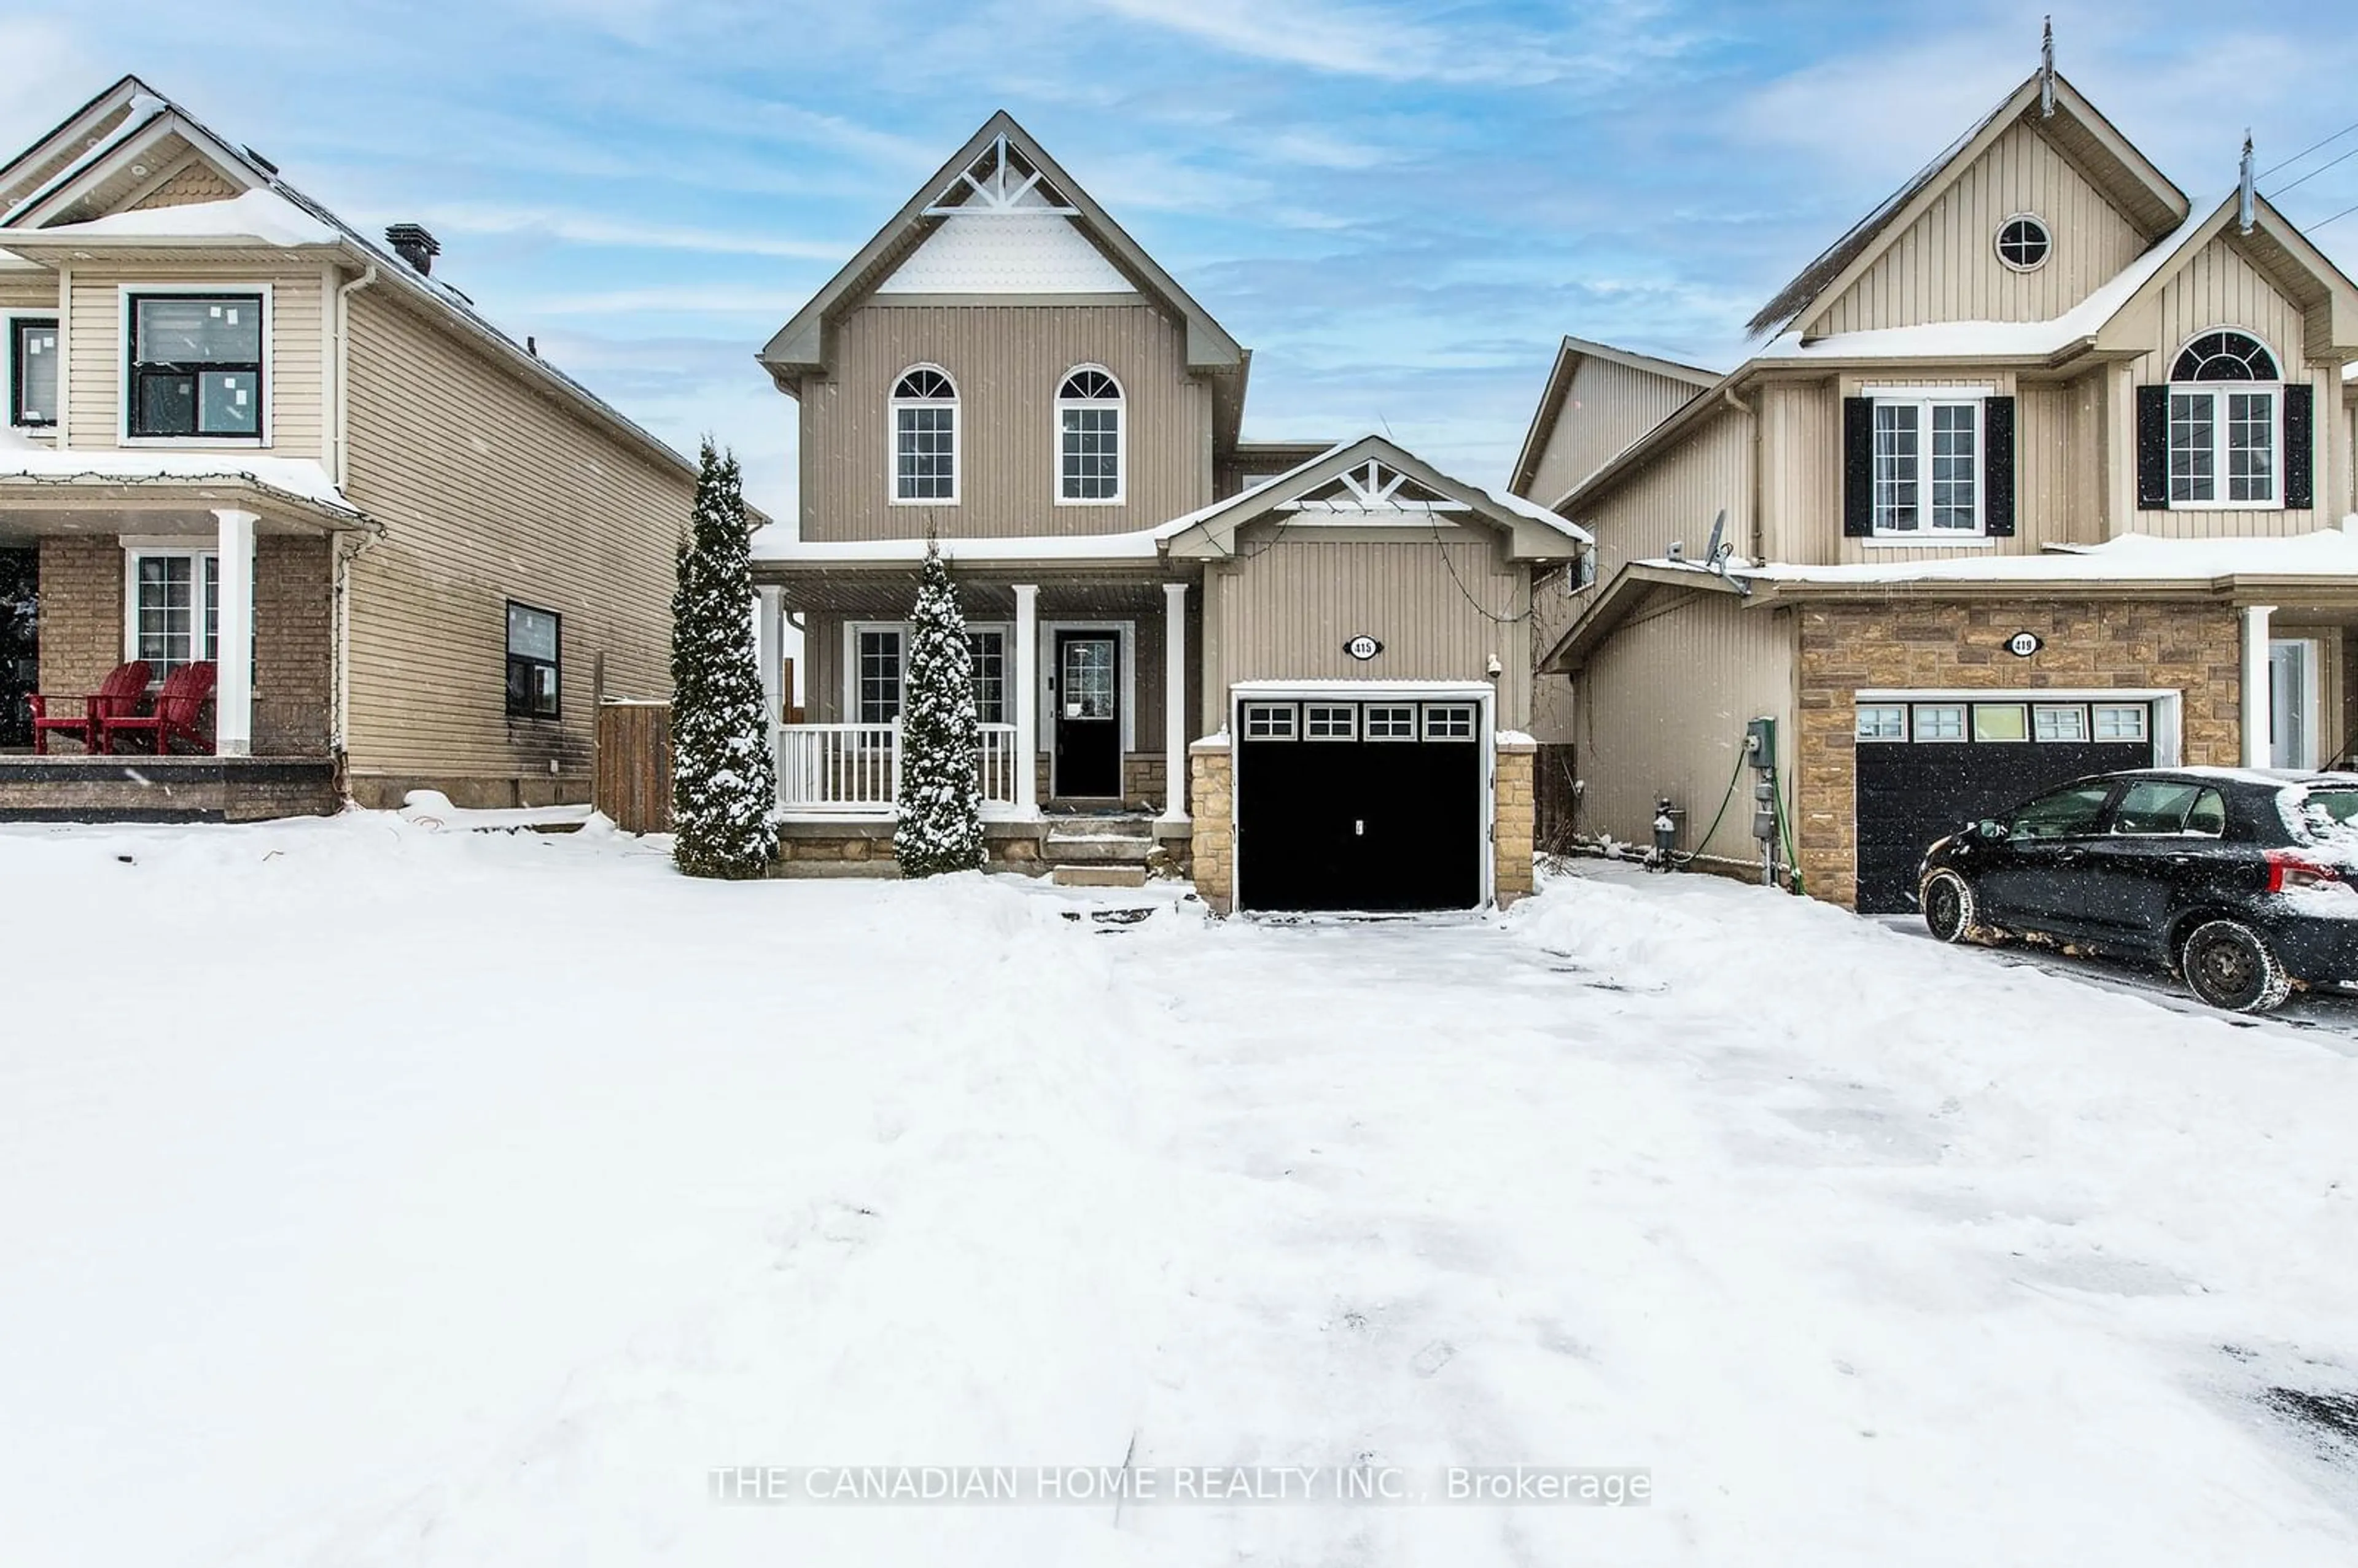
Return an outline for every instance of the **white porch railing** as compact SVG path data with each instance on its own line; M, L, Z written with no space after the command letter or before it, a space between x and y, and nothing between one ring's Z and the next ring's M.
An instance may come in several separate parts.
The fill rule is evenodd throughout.
M890 815L898 797L900 776L900 726L897 719L887 724L805 724L782 726L779 730L778 777L780 806L788 811ZM977 763L982 797L986 805L1009 805L1015 800L1018 754L1012 724L983 724Z

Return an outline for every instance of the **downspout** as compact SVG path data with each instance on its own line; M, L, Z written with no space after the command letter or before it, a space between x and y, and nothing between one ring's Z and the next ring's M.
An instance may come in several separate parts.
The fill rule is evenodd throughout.
M1764 536L1765 524L1760 499L1763 486L1762 461L1759 423L1755 410L1736 394L1732 384L1721 386L1721 396L1725 406L1752 420L1753 433L1751 519L1747 557L1756 562L1765 561Z
M350 608L352 562L369 542L366 538L349 549L341 535L331 543L334 563L334 703L330 745L341 774L348 773L348 740L351 706ZM378 267L372 262L358 277L338 288L335 295L333 331L334 416L332 436L334 460L330 478L341 494L349 481L349 300L352 295L378 281Z

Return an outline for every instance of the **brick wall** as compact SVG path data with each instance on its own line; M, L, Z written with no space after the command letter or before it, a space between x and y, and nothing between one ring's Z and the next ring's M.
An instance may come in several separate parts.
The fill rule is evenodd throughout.
M257 540L254 746L257 755L323 757L329 753L332 718L333 654L332 586L330 545L322 538L266 535ZM40 541L38 594L39 682L44 693L75 696L92 691L124 658L124 551L115 536L50 536Z
M1855 895L1855 697L1861 688L2052 689L2177 688L2184 693L2180 759L2187 763L2233 765L2240 760L2240 626L2234 609L2217 604L2092 600L1920 601L1808 606L1798 611L1797 849L1807 892L1848 907ZM2045 645L2028 659L2017 658L2002 646L2015 632L2036 633Z

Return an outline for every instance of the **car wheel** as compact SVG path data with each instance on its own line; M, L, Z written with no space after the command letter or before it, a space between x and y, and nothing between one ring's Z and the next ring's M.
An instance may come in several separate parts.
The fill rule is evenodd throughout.
M1932 872L1925 881L1920 891L1920 902L1929 931L1937 939L1947 944L1963 942L1974 932L1979 921L1978 903L1969 883L1956 872L1944 868Z
M2239 921L2221 919L2205 923L2191 933L2182 949L2181 970L2189 987L2198 998L2217 1008L2238 1012L2269 1011L2282 1003L2290 992L2290 979L2262 936Z

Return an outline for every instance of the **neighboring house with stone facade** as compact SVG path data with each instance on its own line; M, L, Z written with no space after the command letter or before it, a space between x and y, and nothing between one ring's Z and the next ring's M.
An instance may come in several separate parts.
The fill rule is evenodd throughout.
M1773 719L1778 861L1797 861L1808 892L1868 912L1911 909L1921 849L1959 824L2083 773L2143 763L2317 766L2347 759L2357 713L2358 544L2353 477L2350 362L2358 358L2358 289L2267 201L2244 192L2194 204L2064 80L2038 74L1796 277L1750 324L1768 342L1710 385L1657 368L1577 407L1556 396L1536 418L1517 485L1596 535L1596 580L1571 597L1543 596L1542 680L1570 698L1561 741L1574 745L1581 831L1644 842L1662 796L1684 812L1682 848L1731 871L1762 869L1745 745L1749 720ZM1717 520L1731 554L1704 560Z
M411 787L438 787L463 804L506 806L588 798L595 695L658 698L668 693L669 596L695 467L489 323L429 270L437 246L425 231L404 225L373 243L281 178L274 166L127 77L0 169L0 369L8 416L0 442L0 583L37 600L36 647L0 663L0 710L21 722L23 687L77 702L119 664L144 658L157 680L196 660L215 665L218 686L205 725L217 754L131 759L21 755L26 734L1 731L0 816L263 816L396 804Z
M968 619L984 740L979 762L993 863L1082 879L1138 879L1150 859L1188 866L1207 901L1250 909L1474 907L1528 891L1531 872L1529 724L1533 579L1576 559L1584 535L1548 509L1453 480L1379 436L1340 444L1252 442L1240 438L1249 354L1008 116L988 122L764 348L760 360L800 408L800 526L755 543L764 649L775 653L788 615L803 629L808 720L778 730L785 871L889 872L901 702L917 569L929 535L940 539Z

